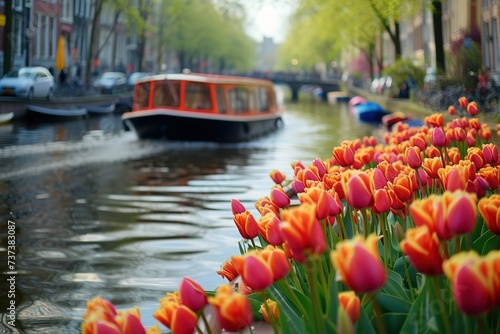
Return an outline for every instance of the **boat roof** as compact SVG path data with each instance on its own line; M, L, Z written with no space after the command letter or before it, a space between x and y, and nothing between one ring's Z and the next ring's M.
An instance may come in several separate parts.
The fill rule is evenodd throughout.
M206 83L225 84L263 84L267 85L272 84L269 80L260 79L248 77L237 76L223 75L219 75L199 73L174 73L170 74L162 74L154 75L142 78L136 82L139 83L153 81L173 80L178 81L186 81Z

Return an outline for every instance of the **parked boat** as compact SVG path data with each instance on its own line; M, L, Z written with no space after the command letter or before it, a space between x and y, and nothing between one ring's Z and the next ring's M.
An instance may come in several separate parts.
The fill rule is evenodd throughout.
M406 113L400 112L395 112L383 116L381 120L382 123L386 129L390 131L394 129L394 125L398 124L400 121L402 124L406 124L410 127L420 127L426 124L425 123L425 122L419 119L405 114Z
M9 113L0 114L0 125L6 124L10 122L13 118L14 117L14 113L13 112L9 112Z
M356 106L367 101L364 97L359 96L355 96L351 98L348 103L350 112L354 114L355 113L354 108Z
M122 119L127 127L135 131L139 138L160 138L176 140L226 142L237 142L246 141L275 130L282 125L282 119L283 109L277 104L275 91L271 81L251 78L189 73L191 74L166 74L147 77L136 82L132 110L123 114Z
M114 112L116 107L115 103L111 103L113 104L102 106L85 106L81 108L85 108L89 114L97 114L95 115L109 114Z
M360 120L365 122L369 122L380 123L383 116L389 113L383 109L379 104L370 101L366 101L366 102L358 104L354 106L354 112L359 119Z
M86 116L87 112L86 108L66 109L57 109L44 107L33 105L28 105L27 109L28 113L27 116L30 121L64 121L74 119L80 119Z

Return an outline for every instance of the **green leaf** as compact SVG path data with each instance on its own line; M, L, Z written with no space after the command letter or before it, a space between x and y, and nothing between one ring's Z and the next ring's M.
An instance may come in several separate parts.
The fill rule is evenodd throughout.
M388 276L383 288L382 291L389 295L393 296L407 302L411 302L410 298L407 292L403 288L403 284L402 277L398 273L394 271L388 270Z
M269 289L272 293L276 301L279 305L279 321L282 333L282 334L286 334L305 333L305 326L304 317L305 315L301 315L295 308L290 305L289 300L283 292L274 285L272 285ZM309 304L309 308L305 309L311 309ZM310 323L312 321L307 321Z
M408 258L408 256L400 256L396 261L393 268L395 272L396 272L404 278L403 283L405 287L410 288L408 282L408 278L410 279L411 287L416 289L417 285L417 272L413 265L411 263ZM407 266L406 270L405 266Z
M486 243L493 235L490 231L487 231L478 238L477 239L473 241L472 248L477 252L481 255L484 248Z
M403 324L401 328L400 333L406 333L410 334L417 333L421 333L424 328L427 328L426 320L424 316L424 303L426 298L426 293L421 291L413 303Z
M369 318L366 312L366 305L360 308L360 316L356 324L356 333L361 334L375 334L376 332L370 320L371 317ZM371 306L367 309L371 310Z
M500 249L500 236L494 235L485 241L485 242L483 246L482 252L479 254L484 255L485 255L491 251L494 250Z
M386 293L381 292L377 294L377 299L384 313L389 312L395 312L399 311L401 312L408 313L412 305L410 302L397 297Z
M256 294L252 294L247 296L247 297L250 302L252 310L253 318L255 320L262 320L264 319L262 315L259 311L261 306L263 303L263 299L259 296Z
M407 314L399 313L394 313L390 312L392 313L386 313L381 316L381 318L385 326L386 333L400 333L401 328L407 317Z

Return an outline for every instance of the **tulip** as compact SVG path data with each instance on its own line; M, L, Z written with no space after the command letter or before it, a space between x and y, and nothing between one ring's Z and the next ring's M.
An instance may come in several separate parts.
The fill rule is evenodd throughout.
M232 199L231 202L231 208L233 215L240 214L246 211L246 209L241 202L235 199Z
M443 273L442 264L445 258L441 253L439 240L436 233L430 231L429 227L424 225L407 231L405 239L400 243L400 247L403 253L409 256L410 261L417 271L426 275L440 275Z
M232 256L231 259L235 267L248 287L255 291L260 291L265 289L271 285L274 281L273 272L264 258L256 251L252 251L240 256Z
M443 115L439 113L435 113L424 118L424 122L430 127L442 127L444 124L444 117Z
M497 166L496 168L490 167L486 167L479 170L479 175L485 179L488 183L490 191L491 190L498 190L500 186L500 167Z
M405 159L410 167L415 169L421 167L422 161L421 153L420 149L416 146L414 146L406 148L405 153Z
M468 183L468 178L469 174L467 169L459 165L452 166L454 167L448 166L445 168L439 170L438 173L445 190L452 191L459 190L466 191Z
M485 197L478 201L478 209L486 224L489 229L492 233L496 235L500 235L500 194L494 194L489 197Z
M276 170L271 171L270 176L274 183L280 185L278 184L282 184L282 183L286 178L285 174L275 169Z
M180 298L181 303L185 305L195 312L197 312L203 309L207 303L207 297L205 292L201 286L196 282L188 277L184 277L180 284L179 290Z
M181 304L175 309L173 313L170 327L172 334L192 334L195 330L198 320L196 313L186 306Z
M468 104L469 104L468 99L465 97L460 97L458 101L459 101L460 106L464 109L466 109Z
M316 217L316 209L314 205L308 203L304 203L299 206L285 210L282 213L283 218L282 227L282 231L286 241L293 255L296 260L303 263L307 255L322 255L326 249L326 242L323 230Z
M266 323L276 322L277 321L279 317L278 306L277 302L274 301L270 299L267 299L260 307L259 312L262 314L264 319Z
M180 306L180 296L178 291L172 293L167 293L165 297L160 300L160 305L154 313L153 316L156 319L161 323L168 328L172 328L171 327L174 311Z
M289 263L285 252L281 249L272 246L268 246L260 252L262 256L270 267L273 277L274 281L280 280L285 277L289 273L290 269Z
M386 275L384 267L380 259L377 245L378 241L381 237L377 237L372 233L365 239L359 235L349 240L345 240L337 243L335 250L330 253L331 260L343 282L353 290L360 293L365 293L372 292L382 287L386 280Z
M467 146L469 147L473 147L475 144L476 140L476 136L471 130L469 133L468 131L465 141Z
M333 151L333 156L338 164L343 167L347 167L351 166L354 162L354 153L352 149L348 146L344 145L340 147L335 147Z
M374 200L373 193L373 187L372 183L371 178L366 172L358 172L351 176L347 181L345 193L346 193L346 200L348 204L352 207L356 209L362 209L367 208L373 205Z
M443 160L439 157L436 157L432 158L425 158L423 161L422 166L425 171L430 178L433 179L438 179L439 177L438 171L439 169L444 167L442 161Z
M234 221L239 232L241 236L245 239L252 239L256 237L259 233L259 227L253 215L247 210L245 212L234 215Z
M276 186L271 189L270 198L272 202L275 206L279 208L283 208L287 207L290 203L290 199L283 189L279 186Z
M346 291L344 292L339 292L338 295L339 306L346 312L350 319L353 324L358 320L360 313L360 302L359 297L357 297L354 291Z
M469 102L466 109L469 114L469 115L474 116L478 113L478 106L476 101L471 101L473 102Z
M473 316L483 314L492 310L495 305L496 293L494 289L494 270L488 265L490 262L481 257L474 251L457 253L443 263L443 269L445 274L452 284L452 293L459 309L468 315Z
M215 296L208 298L209 303L215 307L218 320L221 328L227 331L237 332L242 331L251 325L252 321L252 311L250 303L246 296L238 292L233 291L230 285L226 284L217 287Z
M470 160L476 166L476 170L480 169L484 166L485 162L482 150L476 147L470 147L467 151L467 155L466 159Z
M391 184L391 188L395 193L398 198L403 202L411 201L413 198L413 186L412 177L409 175L399 174L394 180Z
M231 261L226 260L221 266L221 269L216 272L216 273L224 278L228 279L229 282L232 282L239 275L234 265Z
M375 190L374 195L374 205L372 206L372 210L377 214L388 212L392 204L392 198L387 188L387 187L384 188Z
M285 240L281 230L281 222L274 212L269 211L261 216L258 223L260 231L260 235L263 237L266 242L272 245L279 246L283 244Z
M325 163L321 159L317 158L313 160L312 165L317 168L318 174L321 179L327 172L327 167Z
M139 310L136 306L134 309L123 311L119 311L115 319L119 327L120 327L121 333L129 333L146 334L146 331L140 321L140 314Z
M442 128L438 127L437 127L433 129L432 134L431 141L434 146L439 147L444 147L448 145L449 143Z
M483 157L485 161L485 163L489 164L492 166L496 166L499 162L500 161L498 147L494 144L490 143L488 144L484 144L482 149Z
M448 113L451 115L455 115L456 113L456 108L452 105L451 104L448 108Z

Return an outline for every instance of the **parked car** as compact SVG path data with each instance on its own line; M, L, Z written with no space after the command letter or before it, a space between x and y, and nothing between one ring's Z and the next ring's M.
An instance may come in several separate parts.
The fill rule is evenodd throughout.
M427 86L433 86L437 84L437 72L435 68L430 67L426 69L426 73L424 77L424 84Z
M30 100L36 97L44 97L48 99L52 98L54 86L54 78L47 68L41 67L20 67L22 68L9 70L0 80L0 94L6 96L14 96L26 98Z
M93 85L99 92L103 94L108 93L110 94L118 92L123 92L127 90L127 78L125 73L119 72L104 72L99 78L94 81Z
M131 90L133 90L137 81L138 80L145 77L152 75L152 73L148 72L135 72L131 74L128 79L128 88Z

